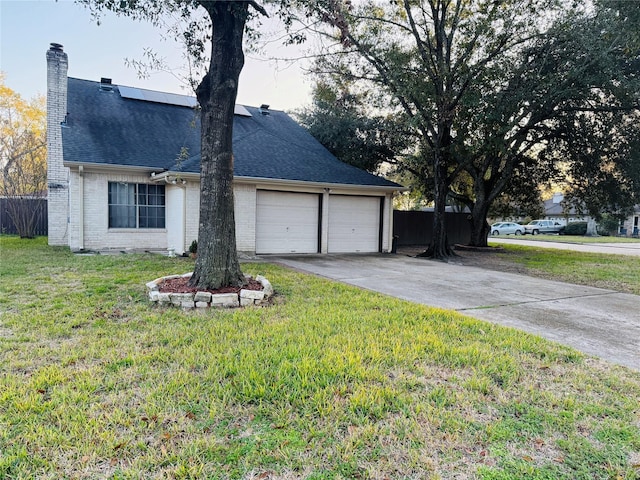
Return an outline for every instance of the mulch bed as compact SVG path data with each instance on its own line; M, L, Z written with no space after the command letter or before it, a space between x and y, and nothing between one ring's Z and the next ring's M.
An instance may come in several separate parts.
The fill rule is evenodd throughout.
M181 278L165 279L158 285L160 293L193 293L205 291L213 294L234 293L239 294L241 289L261 291L263 287L261 283L253 279L249 280L247 284L241 287L230 286L212 290L213 289L205 290L187 285L190 277L179 277Z

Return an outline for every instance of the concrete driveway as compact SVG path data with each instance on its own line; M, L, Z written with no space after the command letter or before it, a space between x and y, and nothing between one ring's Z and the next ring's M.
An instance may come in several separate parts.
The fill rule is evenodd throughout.
M470 316L533 333L617 364L640 370L640 296L596 288L576 285L472 267L445 263L399 255L379 254L375 255L316 255L269 257L279 263L293 268L417 303L454 310Z

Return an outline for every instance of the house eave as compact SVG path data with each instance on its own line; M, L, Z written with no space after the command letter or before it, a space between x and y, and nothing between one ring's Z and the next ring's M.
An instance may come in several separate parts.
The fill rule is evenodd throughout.
M150 167L108 164L88 162L82 162L64 161L63 166L68 168L77 169L82 166L85 170L111 172L117 171L120 172L124 171L130 173L138 173L149 174L152 172L161 172L165 170L161 167Z
M388 193L395 192L408 191L408 188L400 186L385 186L358 184L331 183L325 182L316 182L293 180L263 178L259 177L237 176L233 180L242 183L258 183L276 187L280 186L285 187L305 187L329 189L352 190L363 190L363 189Z
M244 176L234 176L234 181L238 183L247 183L263 185L275 189L280 188L284 189L294 187L300 188L323 189L346 191L360 191L364 190L383 193L404 192L410 188L399 186L387 186L322 182L313 182L307 181ZM160 167L150 167L93 163L87 162L74 162L66 161L63 166L76 169L82 166L93 171L141 173L149 175L151 182L178 183L185 181L199 181L200 173L171 171Z
M288 188L295 187L300 188L325 189L354 190L366 190L384 193L409 191L406 187L383 186L356 184L328 183L324 182L313 182L296 180L278 179L274 179L261 177L239 176L234 176L234 182L239 183L247 183L268 186L272 188ZM159 173L153 175L152 181L167 181L171 179L199 180L200 174L168 171Z

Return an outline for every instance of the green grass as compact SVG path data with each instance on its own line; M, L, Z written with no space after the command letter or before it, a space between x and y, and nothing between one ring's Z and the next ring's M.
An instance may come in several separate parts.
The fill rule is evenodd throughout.
M144 283L159 276L190 271L192 260L149 255L75 256L65 249L46 247L46 239L28 240L1 236L0 247L0 478L221 479L408 479L412 478L549 479L637 479L640 460L640 373L595 360L541 338L482 322L448 311L424 307L267 264L244 264L244 272L268 276L278 294L269 308L198 312L153 306L147 301Z
M513 245L503 243L499 245L505 249L506 253L496 255L500 258L525 266L528 274L573 283L593 286L640 295L640 257L595 253L577 252L566 250Z
M498 238L510 238L518 240L540 241L547 242L576 243L580 244L607 243L640 243L640 239L631 237L603 236L589 237L578 235L556 235L542 234L540 235L529 235L518 237L504 235Z

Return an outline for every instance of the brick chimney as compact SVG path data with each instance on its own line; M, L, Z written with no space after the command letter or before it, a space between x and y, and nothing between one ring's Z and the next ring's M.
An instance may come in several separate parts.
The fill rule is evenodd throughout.
M51 43L49 49L46 53L47 63L47 169L48 191L48 245L68 245L69 197L69 169L63 166L62 138L61 125L65 120L67 113L67 82L68 58L61 44Z

